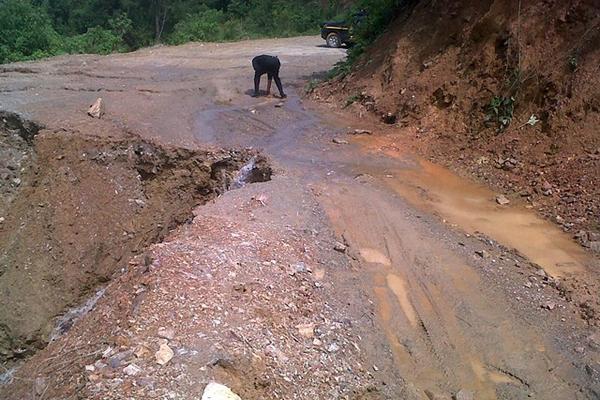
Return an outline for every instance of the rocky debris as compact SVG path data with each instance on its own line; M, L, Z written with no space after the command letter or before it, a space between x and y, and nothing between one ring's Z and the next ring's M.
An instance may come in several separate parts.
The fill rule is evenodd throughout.
M330 353L334 353L340 350L340 347L337 343L333 342L328 346L327 351Z
M14 244L3 247L0 292L5 293L0 315L0 357L0 361L16 356L15 351L31 353L45 346L49 338L54 339L72 328L76 319L95 305L85 305L92 289L109 281L115 272L128 265L130 259L149 245L164 238L169 231L192 217L194 208L228 190L243 167L254 160L248 182L268 180L270 173L265 159L252 150L193 150L155 144L124 132L114 131L115 137L84 135L68 130L57 130L36 136L34 149L19 135L9 149L29 149L31 160L18 166L26 169L17 189L12 182L6 186L0 177L0 213L7 221L31 221L25 225L3 223L0 242ZM5 160L16 165L11 157L5 158L1 143L4 137L0 128L0 176ZM60 278L48 278L55 275L57 264L62 264ZM57 326L48 336L44 331L56 322ZM84 307L68 311L67 307L83 303ZM10 207L6 213L4 207L8 199ZM138 292L139 302L144 295ZM97 229L100 220L102 229ZM19 177L11 174L10 179Z
M352 135L372 135L372 131L364 129L353 129L355 130L348 131L347 134Z
M496 161L496 165L495 163L496 168L502 169L507 171L511 171L518 167L519 163L515 158L507 158L505 159L500 157Z
M89 108L87 113L90 117L101 119L105 112L104 102L102 98L98 98Z
M283 102L278 102L280 103L276 103L275 106L277 108L281 108L286 104Z
M442 394L426 389L424 392L428 400L450 400L450 397L451 396Z
M41 398L42 398L44 393L46 390L47 386L46 379L43 377L36 377L34 381L34 390L35 394Z
M476 249L475 254L482 258L487 258L489 257L489 253L485 250L477 250Z
M588 342L590 347L595 350L598 351L600 351L600 332L596 332L588 337Z
M179 227L165 242L153 245L127 264L127 270L108 285L105 295L85 318L85 324L75 324L71 330L33 357L37 360L51 358L48 368L60 367L60 373L52 373L46 398L67 398L77 391L84 398L119 400L131 398L199 398L198 384L226 378L247 398L345 398L376 384L371 371L372 363L362 358L362 332L355 322L363 318L369 306L359 306L353 292L336 295L327 268L348 269L347 261L331 250L335 239L324 227L318 214L318 204L307 194L302 203L311 219L294 225L287 217L287 208L281 209L276 201L263 207L253 200L265 188L249 186L243 190L230 192L219 201L205 205L190 223ZM37 363L33 359L19 374L37 374ZM269 192L275 199L286 197L283 192ZM314 234L306 234L307 225L316 230ZM73 347L78 351L61 353ZM377 375L387 376L384 370Z
M553 310L557 307L556 302L552 301L546 301L542 306L542 308L549 310Z
M298 273L304 273L308 271L310 272L310 269L306 267L305 263L301 262L291 265L292 272L293 274Z
M215 382L210 382L204 390L201 400L241 400L241 398L230 389L226 386Z
M535 272L536 275L542 277L542 278L546 278L548 276L544 269L542 268L537 268Z
M553 193L553 188L551 184L547 181L545 179L542 183L541 190L542 188L542 194L545 196L551 196Z
M510 203L510 200L505 196L501 194L496 196L496 202L500 205L506 205Z
M383 123L390 125L395 124L397 120L397 116L394 114L390 112L386 112L388 113L384 113L381 118Z
M175 332L173 328L165 328L161 327L160 329L159 327L158 333L157 333L160 338L168 339L169 340L173 340L175 337Z
M338 144L348 144L349 142L343 139L339 138L333 138L332 141L333 143Z
M314 336L315 323L308 323L306 324L302 324L296 325L296 329L297 328L300 335L305 338L313 338Z
M473 400L475 399L473 391L468 390L464 389L460 389L453 397L454 400Z
M160 365L164 365L168 364L171 359L173 358L174 354L173 350L165 343L161 343L159 349L155 354L156 363Z
M131 364L126 367L123 370L124 373L129 376L134 376L140 373L142 370L140 367L135 364Z
M338 252L343 253L345 253L347 249L347 246L344 244L340 242L335 242L334 245L333 249Z
M582 246L587 248L595 252L600 253L600 233L597 232L580 230L573 236Z

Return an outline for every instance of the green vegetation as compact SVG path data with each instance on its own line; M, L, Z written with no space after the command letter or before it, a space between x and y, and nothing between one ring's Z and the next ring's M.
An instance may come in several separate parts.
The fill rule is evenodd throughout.
M486 121L497 123L500 131L508 127L512 121L514 112L515 102L514 97L494 96L490 101L487 107ZM532 125L533 125L538 121L536 120Z
M330 73L329 78L337 76L344 76L350 73L352 65L358 60L368 46L372 44L388 27L398 16L418 2L418 0L358 0L347 14L346 20L352 22L352 32L354 40L354 45L349 49L347 59L337 64ZM356 14L360 10L366 10L368 15L358 23L354 23L352 15Z
M0 63L37 58L53 54L60 42L60 38L53 28L49 17L42 8L36 7L27 1L13 0L0 0Z
M67 53L93 53L104 54L131 50L161 42L176 44L192 41L224 41L263 37L275 37L305 34L317 34L320 22L336 14L341 8L337 0L327 2L316 0L301 1L291 0L0 0L0 63L32 59Z

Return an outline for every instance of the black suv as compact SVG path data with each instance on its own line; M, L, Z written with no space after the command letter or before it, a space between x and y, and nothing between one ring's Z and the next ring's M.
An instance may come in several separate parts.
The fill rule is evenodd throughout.
M321 23L321 37L325 39L328 47L337 48L341 47L343 44L351 46L353 37L351 32L353 27L356 26L366 18L367 14L365 10L362 10L352 15L352 22L343 21L339 22L332 21Z

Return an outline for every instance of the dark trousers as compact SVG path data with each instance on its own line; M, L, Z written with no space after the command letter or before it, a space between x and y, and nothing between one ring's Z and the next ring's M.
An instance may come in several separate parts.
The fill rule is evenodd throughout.
M262 75L267 74L268 78L267 93L270 93L271 82L274 79L280 94L283 98L285 96L280 78L279 79L280 61L276 57L263 55L256 57L252 60L252 64L255 71L254 82L254 94L258 96L261 77Z

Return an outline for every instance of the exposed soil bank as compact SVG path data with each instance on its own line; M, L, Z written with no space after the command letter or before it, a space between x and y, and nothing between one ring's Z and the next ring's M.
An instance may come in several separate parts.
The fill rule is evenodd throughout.
M16 165L7 167L8 183L2 183L2 216L4 220L0 225L0 289L4 303L0 311L0 360L8 360L22 357L45 345L55 323L53 319L68 308L76 305L100 283L108 280L116 270L125 267L132 256L141 252L150 244L160 241L171 229L189 219L195 206L213 198L239 182L238 171L251 160L254 166L244 173L250 181L264 181L270 179L271 171L264 158L251 151L194 151L177 148L161 147L132 135L119 139L94 137L66 131L35 130L30 125L9 114L2 126L2 154L17 154L8 160ZM19 141L13 133L21 133Z
M32 157L31 144L34 137L40 129L36 124L22 120L18 115L0 111L0 213L0 217L3 217L7 207L14 197L21 183L21 176L22 170Z
M435 2L419 2L390 26L390 30L376 42L347 76L328 83L316 91L316 97L327 100L340 107L355 100L349 108L357 115L371 115L393 125L398 139L434 160L470 173L517 198L521 197L592 250L600 250L600 184L600 137L596 129L600 123L600 84L598 74L600 34L599 1L518 1L496 0L459 2L447 0Z

